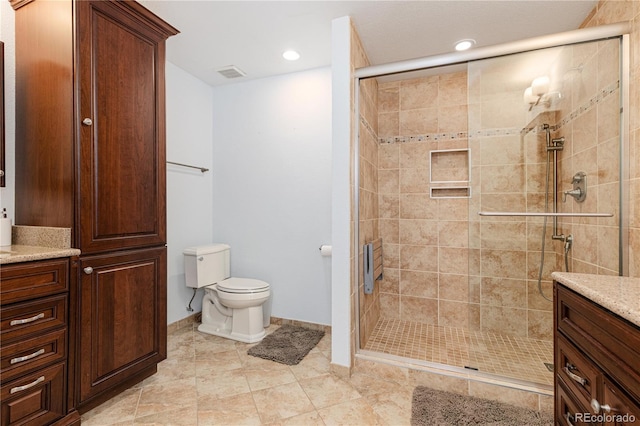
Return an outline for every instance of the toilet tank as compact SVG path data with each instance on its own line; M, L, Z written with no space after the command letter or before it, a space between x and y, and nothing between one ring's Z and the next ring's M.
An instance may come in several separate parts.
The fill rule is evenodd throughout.
M211 285L230 277L230 246L225 244L212 244L210 245L191 247L185 248L183 252L186 284L189 287L198 288Z

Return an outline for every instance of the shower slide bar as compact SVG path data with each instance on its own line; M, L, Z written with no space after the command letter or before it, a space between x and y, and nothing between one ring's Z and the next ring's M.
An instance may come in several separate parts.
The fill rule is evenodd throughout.
M613 217L613 213L556 213L534 212L490 212L480 211L477 215L484 216L503 216L501 217L510 216L541 217L606 217Z
M204 173L208 171L209 171L209 169L204 167L196 166L180 163L169 161L165 162L168 164L170 164L185 167L190 168L197 169Z

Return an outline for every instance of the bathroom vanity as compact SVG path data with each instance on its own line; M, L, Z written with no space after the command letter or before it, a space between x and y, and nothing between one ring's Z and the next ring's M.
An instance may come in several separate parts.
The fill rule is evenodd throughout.
M640 424L640 279L557 272L552 274L554 281L555 311L555 415L556 424L566 425L585 424Z
M3 248L0 254L1 279L0 284L0 360L0 383L1 421L2 426L17 424L43 425L58 422L65 424L79 423L80 419L70 392L73 382L73 355L70 349L74 345L69 343L73 338L70 311L72 287L70 278L73 274L75 261L81 251L63 246L49 247L34 245L15 245ZM65 230L60 230L59 234L65 234ZM54 233L59 230L48 229Z
M63 227L71 229L71 244L82 252L71 269L69 319L78 326L69 333L74 342L69 388L73 402L80 413L87 411L156 372L158 363L166 358L166 306L167 276L166 243L165 40L179 31L134 1L9 0L15 12L16 106L15 223L21 225Z

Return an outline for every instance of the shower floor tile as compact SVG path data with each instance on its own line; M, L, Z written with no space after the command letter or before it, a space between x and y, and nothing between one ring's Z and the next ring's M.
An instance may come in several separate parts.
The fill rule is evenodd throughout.
M461 368L470 367L482 372L538 384L553 385L553 373L548 370L544 363L553 363L553 342L503 335L491 332L483 332L469 331L461 328L438 326L394 319L379 319L364 349L377 352L424 361L444 364Z

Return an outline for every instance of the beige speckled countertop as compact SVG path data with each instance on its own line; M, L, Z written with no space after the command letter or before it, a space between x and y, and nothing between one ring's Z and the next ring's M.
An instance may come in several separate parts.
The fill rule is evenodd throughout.
M12 226L12 239L13 245L9 246L0 247L0 264L6 264L47 259L65 257L76 256L80 254L80 250L76 249L70 247L71 231L69 228L42 227L31 226Z
M587 274L556 272L552 272L552 278L603 307L640 327L640 279L636 278Z

